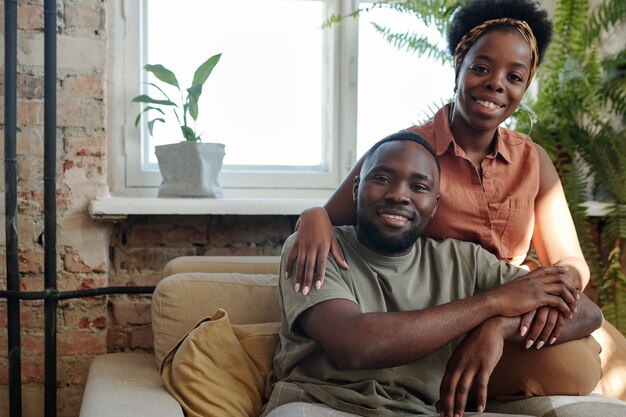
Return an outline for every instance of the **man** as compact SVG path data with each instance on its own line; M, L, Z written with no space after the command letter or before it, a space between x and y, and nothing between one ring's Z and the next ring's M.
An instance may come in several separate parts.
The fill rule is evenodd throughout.
M450 239L439 242L419 236L435 212L439 197L439 170L437 156L429 145L418 135L401 131L386 138L367 153L359 176L355 180L353 194L357 207L357 225L334 228L350 270L342 270L330 257L324 285L306 296L281 282L281 304L283 318L270 387L272 391L266 412L271 417L291 414L293 406L305 408L314 416L386 416L434 414L437 400L444 416L462 416L471 392L480 413L485 407L489 377L501 357L505 341L523 343L519 331L520 315L543 306L557 307L567 318L557 342L585 338L602 323L600 309L562 277L564 267L542 267L530 273L500 261L477 245ZM291 238L286 242L283 253L289 253Z

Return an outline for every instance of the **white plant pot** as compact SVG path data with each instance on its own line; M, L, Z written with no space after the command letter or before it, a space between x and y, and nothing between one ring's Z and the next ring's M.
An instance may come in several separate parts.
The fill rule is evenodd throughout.
M225 145L217 143L185 142L156 146L155 151L163 181L158 192L158 197L177 197L218 198L223 197L223 192L218 180L218 176L221 170L225 153L224 149Z

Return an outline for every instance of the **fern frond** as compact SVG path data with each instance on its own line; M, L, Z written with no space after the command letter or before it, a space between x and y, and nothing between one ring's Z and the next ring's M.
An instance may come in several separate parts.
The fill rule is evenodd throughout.
M606 0L597 6L591 13L589 17L589 24L585 32L584 38L587 44L590 44L599 38L601 30L609 31L614 27L618 25L626 19L626 2L623 0Z
M452 60L446 50L440 48L437 44L429 40L428 37L414 33L392 33L391 29L372 22L372 25L376 31L380 34L393 46L399 49L403 49L411 53L416 53L420 56L426 56L432 59L439 61L444 65L452 66Z
M600 280L601 284L596 286L599 297L599 302L606 320L612 323L622 334L626 334L626 275L623 273L620 260L621 256L621 244L620 239L617 239L608 257L608 266L605 273Z

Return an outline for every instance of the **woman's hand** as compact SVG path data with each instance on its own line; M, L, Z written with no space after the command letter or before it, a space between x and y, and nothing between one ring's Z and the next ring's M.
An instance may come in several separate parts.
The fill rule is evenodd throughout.
M555 343L562 331L565 317L558 309L551 307L542 307L522 315L520 329L520 334L522 337L526 336L525 346L527 349L531 347L535 344L536 348L539 349L547 344L551 345Z
M341 268L348 269L348 265L343 257L328 215L323 206L304 210L300 217L297 234L292 248L287 258L285 269L285 278L291 277L295 264L295 281L294 288L297 293L301 290L306 296L311 289L315 278L315 286L318 290L323 284L329 251Z
M562 331L564 322L566 317L555 308L547 307L542 307L524 314L521 319L520 332L521 337L526 337L525 346L528 349L534 345L538 350L546 344L551 345L555 343ZM581 282L580 275L577 269L563 262L558 262L553 265L567 266L567 270L561 275L565 281L575 288L580 289ZM576 299L580 298L580 294L576 294Z

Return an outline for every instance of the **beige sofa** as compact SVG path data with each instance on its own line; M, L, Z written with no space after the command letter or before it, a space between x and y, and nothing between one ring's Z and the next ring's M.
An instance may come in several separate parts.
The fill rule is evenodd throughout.
M170 395L164 385L158 368L163 359L182 337L202 319L213 314L219 307L227 311L231 323L244 325L280 321L277 292L279 257L182 257L170 261L164 269L164 278L157 287L152 299L152 323L154 335L154 354L129 352L106 354L95 358L91 365L80 411L80 417L138 416L163 417L186 416L178 402ZM616 358L614 352L606 352L602 359L610 362L611 368L598 386L597 392L620 398L626 397L626 357ZM593 395L585 398L589 401L590 410L597 410L596 400L604 403L610 399ZM565 404L569 401L555 397L554 407ZM596 336L603 345L602 339L612 335L601 333ZM558 416L552 409L549 415ZM580 415L598 415L584 413ZM544 415L543 411L536 415Z

